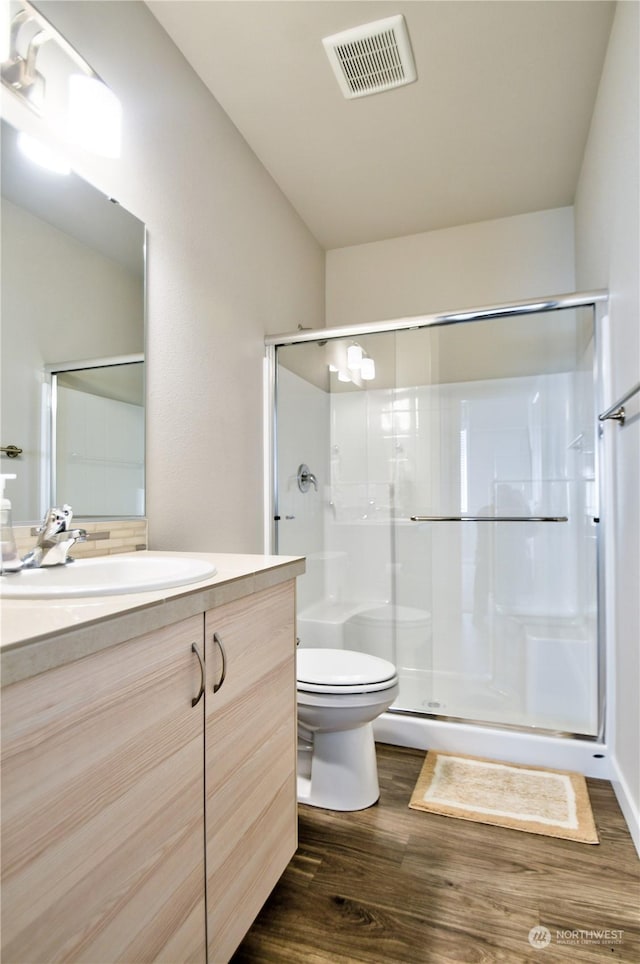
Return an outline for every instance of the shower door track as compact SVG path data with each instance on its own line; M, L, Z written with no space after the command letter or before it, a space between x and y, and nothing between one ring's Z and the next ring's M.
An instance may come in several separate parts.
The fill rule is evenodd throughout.
M564 309L595 306L607 302L609 292L603 288L589 292L549 296L531 301L526 300L509 303L502 303L457 311L414 316L355 325L314 329L300 329L294 332L284 333L265 336L264 342L267 349L308 342L322 341L377 333L437 326L460 324L503 317L536 314Z
M587 734L553 729L518 723L509 723L490 721L433 713L419 710L390 707L386 712L389 716L405 716L431 720L442 723L464 724L481 727L501 732L524 733L540 736L584 741L586 743L597 743L601 742L600 734Z

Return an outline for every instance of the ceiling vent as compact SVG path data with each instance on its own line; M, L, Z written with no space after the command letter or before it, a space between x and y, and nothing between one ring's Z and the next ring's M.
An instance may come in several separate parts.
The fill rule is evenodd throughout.
M405 21L403 15L398 15L350 29L323 39L323 43L332 67L344 96L350 99L374 94L413 82L417 75Z

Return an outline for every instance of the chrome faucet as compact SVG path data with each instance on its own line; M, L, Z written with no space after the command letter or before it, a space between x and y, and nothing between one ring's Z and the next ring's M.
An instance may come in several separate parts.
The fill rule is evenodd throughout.
M86 541L87 535L86 530L69 528L74 513L70 505L66 504L61 507L53 507L48 510L41 525L36 531L38 538L36 546L22 558L22 568L41 568L67 564L74 561L68 554L74 543Z

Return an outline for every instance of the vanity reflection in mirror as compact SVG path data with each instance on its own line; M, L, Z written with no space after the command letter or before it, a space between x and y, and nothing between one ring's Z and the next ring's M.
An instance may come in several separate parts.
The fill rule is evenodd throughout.
M75 517L126 517L144 515L144 328L145 306L144 261L145 228L142 222L73 173L61 175L32 162L18 148L18 132L2 120L2 211L1 378L0 445L20 447L22 454L10 459L2 452L2 471L18 475L7 494L12 501L14 524L39 522L47 506L59 500L73 504Z

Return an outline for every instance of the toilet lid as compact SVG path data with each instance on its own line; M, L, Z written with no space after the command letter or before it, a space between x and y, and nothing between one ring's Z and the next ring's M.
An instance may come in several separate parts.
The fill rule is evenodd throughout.
M327 690L353 692L359 689L366 690L387 688L396 682L396 668L391 662L371 655L345 650L317 648L298 648L297 653L297 680L299 689L312 689L316 692L320 687Z

